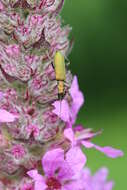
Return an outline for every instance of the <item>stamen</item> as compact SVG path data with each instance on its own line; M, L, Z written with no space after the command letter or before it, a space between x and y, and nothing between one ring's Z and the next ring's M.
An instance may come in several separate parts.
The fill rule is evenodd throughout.
M53 177L49 177L51 178L48 178L46 183L48 187L46 190L60 190L61 189L61 185L59 181L55 178Z

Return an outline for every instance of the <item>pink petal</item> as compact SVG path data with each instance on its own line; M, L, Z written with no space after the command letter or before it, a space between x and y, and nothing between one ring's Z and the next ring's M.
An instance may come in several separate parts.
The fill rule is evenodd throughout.
M78 81L77 76L74 76L71 87L69 91L74 101L76 97L77 99L79 95L80 97L80 104L83 104L84 100L83 94L82 93L79 89Z
M76 174L81 171L81 170L84 166L86 162L86 160L87 160L85 155L83 153L79 147L75 147L73 148L72 148L67 152L66 156L66 160L74 172Z
M77 115L78 112L80 108L83 104L84 102L84 98L83 94L79 89L78 81L77 76L74 76L74 77L71 87L69 91L73 100L72 107L72 114Z
M94 148L99 151L102 152L107 156L112 158L121 157L123 156L123 152L121 150L115 149L111 147L107 146L103 147L101 147L90 142L84 141L82 141L82 144L87 148Z
M108 169L104 167L102 168L97 171L93 177L93 185L96 186L97 189L103 188L105 190L112 190L113 186L114 183L111 181L107 182L108 173Z
M108 181L104 188L104 190L112 190L114 186L114 182L113 181L109 181L109 183Z
M42 163L43 169L46 175L49 176L53 176L57 170L59 170L62 165L64 162L64 150L63 150L59 148L57 149L56 149L49 151L44 155L42 159Z
M69 106L67 101L65 100L59 101L55 101L52 105L56 108L53 110L53 114L54 113L61 118L64 122L68 122L70 125L74 124L74 123L76 119L77 114L80 108L83 104L84 102L84 98L82 92L79 90L77 78L75 75L71 86L71 87L69 91L72 98L72 102L71 106Z
M123 152L121 150L115 149L111 147L108 146L102 147L95 145L95 148L100 151L102 152L109 157L114 158L118 157L122 157L123 156Z
M94 146L94 144L88 141L81 141L81 144L87 148L93 148Z
M63 101L55 101L52 105L56 108L53 110L53 114L54 113L59 117L65 122L69 122L70 120L70 109L68 104L66 100L61 100Z
M10 113L7 111L3 109L0 109L0 122L14 122L16 118L17 118L19 117L15 115Z
M34 190L41 190L39 189L44 190L47 188L47 184L46 186L45 181L42 175L38 174L38 171L36 170L31 170L27 172L28 175L32 178L33 178L35 184L34 185Z
M73 178L71 177L75 175L75 174L70 165L65 161L61 166L59 171L57 175L57 179L62 182L67 181Z
M67 139L71 141L73 147L75 143L76 144L74 133L72 129L70 128L64 130L64 135Z
M34 186L34 190L46 190L47 189L47 185L42 181L36 181Z
M82 190L83 189L82 182L79 180L73 180L72 182L66 183L62 189L63 190Z
M107 179L108 173L108 169L104 167L100 169L95 173L95 176L94 174L93 179L96 183L96 181L100 181L100 183L104 183Z
M28 175L36 181L36 180L39 181L44 181L43 178L43 176L37 173L39 172L36 170L31 170L27 172L27 176Z
M99 131L95 133L92 130L92 129L89 128L88 129L82 129L83 130L77 131L75 130L75 134L76 134L76 140L80 141L79 140L88 140L89 138L92 138L95 137L96 135L99 135L101 133L101 131ZM74 128L75 129L75 128Z

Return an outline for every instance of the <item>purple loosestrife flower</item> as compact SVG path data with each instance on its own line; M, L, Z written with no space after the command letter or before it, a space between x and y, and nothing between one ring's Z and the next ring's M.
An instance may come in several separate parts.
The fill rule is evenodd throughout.
M84 155L80 150L80 149L76 147L71 149L64 155L64 150L60 149L56 149L48 151L43 157L42 160L42 165L45 175L45 176L40 175L37 170L32 170L26 173L32 178L33 178L35 185L35 190L72 190L73 186L75 190L79 190L80 185L81 184L77 183L77 174L82 170L84 165L86 161L86 159Z
M94 148L102 152L106 155L112 158L115 158L119 156L123 156L123 152L121 151L108 146L104 147L101 147L90 142L90 139L97 134L92 133L90 129L85 129L81 128L80 130L76 130L76 131L74 134L72 127L72 126L75 122L77 115L78 112L80 108L84 102L83 94L82 93L79 89L78 84L77 77L75 76L72 83L71 87L69 91L72 100L70 103L66 100L63 100L61 103L61 112L60 109L60 101L57 101L54 103L53 104L55 108L53 111L53 113L54 113L60 117L64 122L67 122L67 127L70 126L70 128L64 130L64 134L66 138L67 138L71 141L72 145L72 147L75 145L82 145L86 148Z
M112 181L107 181L108 173L108 172L107 168L103 167L105 168L101 168L93 175L92 176L90 169L86 168L83 169L74 177L67 178L67 181L62 179L63 175L60 180L55 177L57 176L56 174L54 179L54 177L47 177L50 175L43 176L39 174L37 170L29 171L28 174L34 180L28 179L30 178L25 177L21 180L19 184L18 185L15 181L12 185L10 182L7 186L7 182L4 178L3 182L0 181L0 190L5 190L6 188L10 190L44 190L69 190L93 190L112 190L114 186L114 182ZM68 172L67 170L64 174L65 177L65 174L69 176L70 174L70 169L68 175L67 172ZM51 169L55 169L55 167ZM57 166L59 166L58 163ZM55 160L54 163L55 165ZM64 184L63 186L61 185Z
M75 123L76 118L79 111L84 102L84 100L83 93L79 90L78 81L76 76L74 76L71 87L69 91L71 97L71 101L69 102L66 100L65 99L60 102L61 101L57 101L53 103L53 106L56 108L53 110L53 114L54 113L60 117L65 123L66 121L68 125L71 126ZM61 102L61 107L60 105Z
M94 148L99 151L103 153L107 156L113 158L119 157L123 156L123 152L121 150L115 149L109 146L101 147L97 145L96 145L90 141L92 137L93 137L99 133L94 133L89 129L83 129L79 131L80 130L75 130L75 133L72 128L67 128L69 129L65 129L64 132L65 137L70 140L72 147L79 146L83 145L85 148Z
M91 174L90 169L86 168L84 169L80 172L80 173L79 177L81 181L79 182L82 183L82 189L80 190L112 190L114 185L114 182L112 181L107 181L108 172L107 168L102 168L97 171L94 175Z

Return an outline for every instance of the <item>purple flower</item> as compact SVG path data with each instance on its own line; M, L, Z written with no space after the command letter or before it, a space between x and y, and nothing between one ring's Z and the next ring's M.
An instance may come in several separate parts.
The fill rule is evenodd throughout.
M77 77L75 75L70 89L69 92L72 99L72 102L69 104L67 100L65 100L65 99L60 102L61 101L55 101L53 104L53 106L56 108L53 110L53 114L54 113L60 117L63 121L69 123L71 125L73 125L75 122L78 112L80 108L83 104L84 102L84 98L82 93L79 89ZM61 103L61 107L60 105Z
M74 147L80 145L80 146L82 145L86 148L94 148L99 151L103 153L107 156L113 158L119 157L123 156L123 152L121 150L115 149L109 146L101 147L91 142L90 141L91 138L98 134L99 133L94 133L89 129L83 129L80 131L78 131L74 133L72 129L70 128L64 130L64 136L68 139L70 140L72 147Z
M32 170L26 173L33 179L35 183L35 190L60 190L72 190L72 188L75 184L75 190L79 190L79 183L77 183L77 174L82 170L84 165L86 161L86 157L84 155L78 147L77 147L70 149L64 156L64 150L60 149L60 148L52 150L47 152L42 159L42 165L45 176L40 175L37 170Z
M18 116L11 113L10 113L4 109L0 109L0 123L9 122L14 122L18 117Z
M82 93L79 89L78 84L77 77L75 76L72 83L71 87L69 91L72 99L72 102L69 104L65 99L61 101L63 102L57 101L52 104L56 108L53 110L53 114L54 113L60 117L65 123L66 121L68 125L66 126L71 126L75 123L76 117L80 108L84 102L83 94ZM94 133L90 130L92 129L84 129L80 127L80 131L79 129L78 131L76 126L76 132L75 134L71 128L67 129L65 129L64 133L65 137L69 139L71 141L72 147L79 145L82 145L86 147L87 148L94 148L102 152L109 157L114 158L118 157L119 156L123 156L123 152L120 150L118 150L108 146L104 147L99 147L101 146L96 145L89 141L91 138L98 134L99 133ZM60 107L61 107L61 111L60 112ZM61 106L60 105L61 102Z
M92 177L90 170L87 168L85 168L80 174L80 178L81 182L79 183L82 183L82 190L112 190L113 186L114 186L114 182L112 181L107 181L108 172L107 168L103 168L99 169Z

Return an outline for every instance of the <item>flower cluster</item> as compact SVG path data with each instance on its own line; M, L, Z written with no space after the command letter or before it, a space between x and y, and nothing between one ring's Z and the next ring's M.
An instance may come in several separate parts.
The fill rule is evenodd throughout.
M78 190L100 190L104 189L107 190L111 190L114 184L112 181L107 182L106 180L108 173L107 169L106 168L102 168L93 176L91 176L90 170L86 168L83 168L84 165L86 161L86 159L82 152L78 149L76 148L72 148L74 149L70 149L64 156L64 151L61 149L55 149L47 152L44 156L42 160L42 165L44 172L45 175L40 175L37 170L32 170L28 172L28 174L33 180L35 184L34 188L36 189L34 190L41 190L39 189L46 190L61 190L59 189L66 190L73 190L71 189Z
M70 189L79 190L93 190L95 189L100 190L104 189L107 190L111 190L113 186L113 182L106 182L107 173L107 169L103 168L101 169L92 177L89 170L84 167L86 163L87 159L81 148L83 146L86 148L94 148L105 154L107 156L113 158L119 157L123 156L123 151L115 149L109 146L101 147L91 142L92 138L100 133L100 131L95 133L90 129L85 129L80 125L74 126L74 125L78 112L84 101L83 95L79 89L78 84L77 77L75 76L72 83L71 87L69 91L71 101L66 97L62 102L58 101L53 102L54 108L53 112L65 122L65 128L63 134L64 142L61 144L57 144L43 156L42 161L42 170L45 175L39 174L37 170L30 170L27 174L34 180L35 186L34 185L35 190L39 190L41 189L48 190L46 189L53 190L57 189L66 190L72 190ZM61 115L60 112L60 102L61 104Z
M70 48L68 37L69 31L72 29L68 26L61 26L61 19L58 15L63 5L63 0L38 0L34 1L24 0L0 0L0 143L0 169L1 173L0 178L1 179L16 175L20 177L25 175L24 174L27 170L39 165L40 160L42 156L46 151L48 147L52 146L53 142L60 130L64 128L65 124L57 115L52 112L54 108L52 104L58 97L57 82L55 79L55 73L52 64L54 55L56 51L61 51L65 58ZM70 72L71 71L67 71L67 80L69 80L69 87L73 78Z
M123 155L123 152L108 146L102 147L91 142L92 138L100 133L100 131L94 133L91 129L87 129L80 125L75 126L75 122L80 108L84 102L84 98L82 93L79 89L77 77L72 75L70 71L66 68L65 95L61 101L58 100L58 88L53 63L53 59L56 52L60 51L62 55L66 58L71 49L72 44L68 41L68 36L71 29L69 26L62 26L59 14L65 0L0 0L0 190L78 190L111 190L113 186L113 182L106 182L107 171L104 167L93 176L91 175L89 169L84 168L87 160L86 156L82 150L82 145L86 148L95 148L109 157L114 158Z

